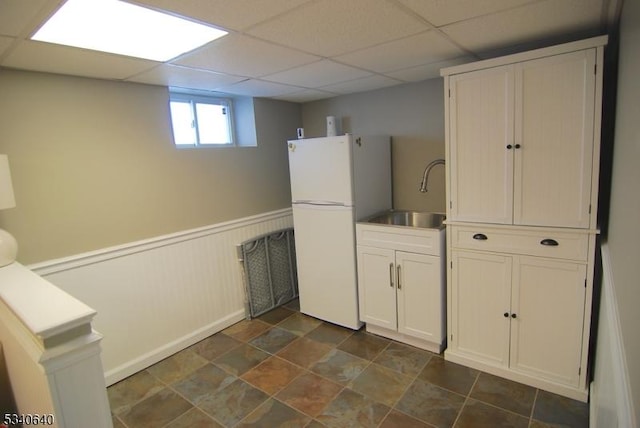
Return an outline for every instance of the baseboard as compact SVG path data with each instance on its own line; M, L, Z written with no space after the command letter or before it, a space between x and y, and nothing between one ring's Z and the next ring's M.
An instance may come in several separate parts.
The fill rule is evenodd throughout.
M588 402L588 391L586 387L583 388L560 384L534 375L530 375L512 370L502 366L498 366L480 361L468 356L464 353L460 353L449 348L444 352L445 360L501 377L560 395L576 400L584 402Z
M105 373L105 383L109 386L146 368L212 335L221 331L245 318L245 312L244 311L238 311L233 314L171 342L165 345L151 351L137 358L106 372Z

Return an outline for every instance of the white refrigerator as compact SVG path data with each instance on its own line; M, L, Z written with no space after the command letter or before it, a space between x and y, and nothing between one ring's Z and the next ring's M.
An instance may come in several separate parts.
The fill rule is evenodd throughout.
M355 221L392 207L391 184L391 150L389 137L359 137L348 134L341 136L292 140L288 142L289 159L300 307L301 312L332 323L353 329L361 328L358 310L355 228Z

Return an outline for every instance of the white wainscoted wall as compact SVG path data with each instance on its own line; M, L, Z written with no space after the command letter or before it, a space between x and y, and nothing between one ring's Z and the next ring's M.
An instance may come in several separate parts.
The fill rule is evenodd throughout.
M590 427L595 428L617 428L636 427L634 405L631 399L631 390L629 380L629 372L626 359L618 310L618 304L615 292L608 244L602 244L602 259L603 273L597 337L598 342L594 368L595 378L591 385L590 410Z
M293 226L291 209L284 209L267 213L88 253L32 265L31 269L71 295L98 311L92 326L104 336L102 343L102 358L107 386L112 384L173 354L245 318L245 296L241 265L237 259L236 246L250 238Z

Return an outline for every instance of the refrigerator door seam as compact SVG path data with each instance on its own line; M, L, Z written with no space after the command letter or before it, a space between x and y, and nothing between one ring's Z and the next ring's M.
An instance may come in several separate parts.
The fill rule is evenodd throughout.
M324 206L335 206L351 208L354 205L351 205L339 202L329 201L317 201L303 200L299 200L297 201L293 201L292 204L295 205L301 205Z

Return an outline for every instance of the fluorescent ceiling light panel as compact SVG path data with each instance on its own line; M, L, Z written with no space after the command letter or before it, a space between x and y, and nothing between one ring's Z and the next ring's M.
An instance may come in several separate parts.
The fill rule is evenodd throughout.
M124 55L163 62L169 60L227 34L222 30L118 0L68 0L36 33L31 40L35 40Z

